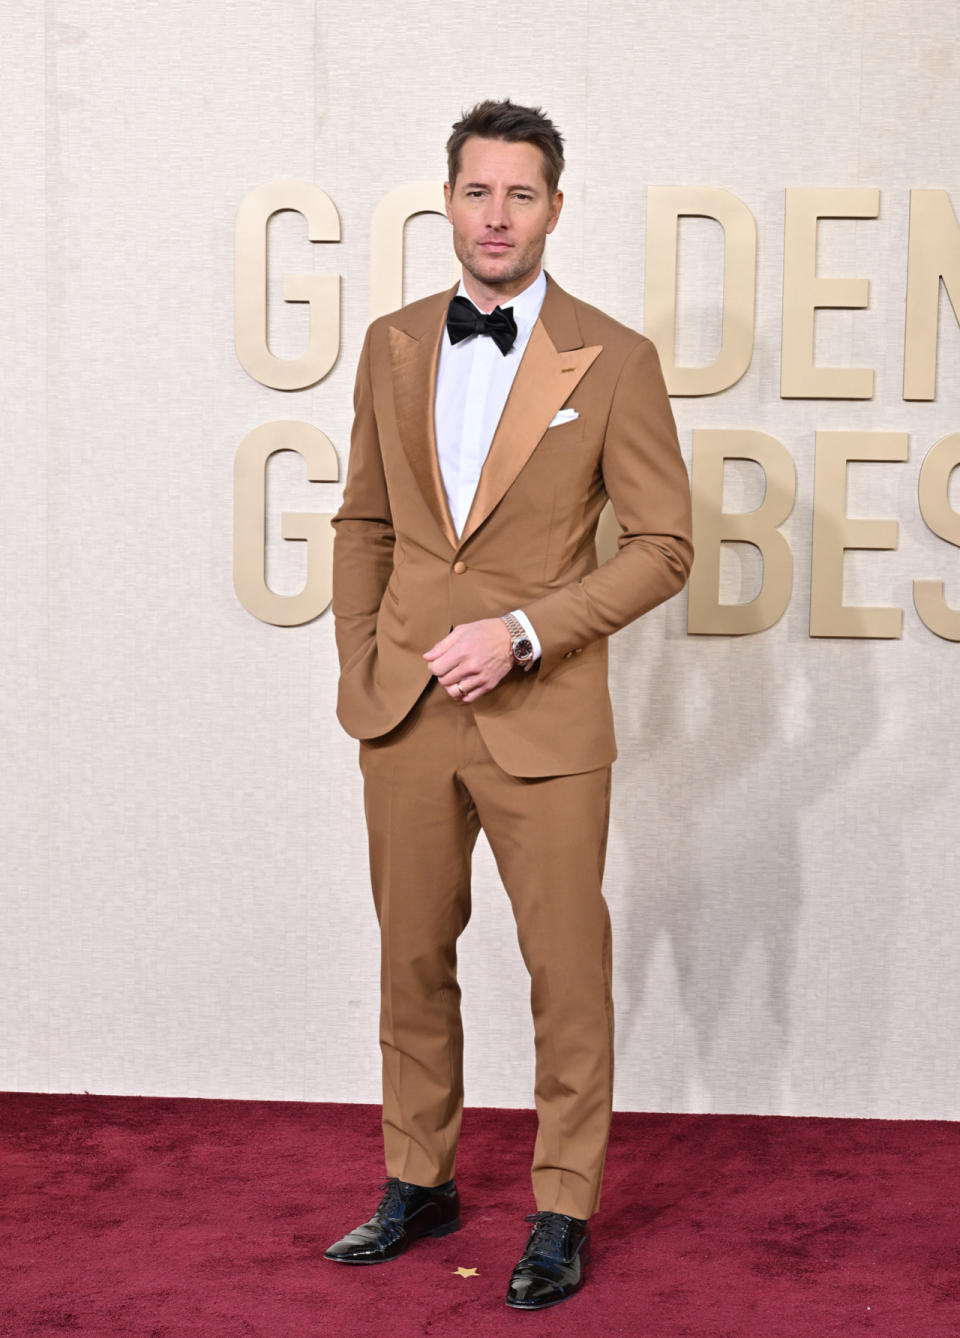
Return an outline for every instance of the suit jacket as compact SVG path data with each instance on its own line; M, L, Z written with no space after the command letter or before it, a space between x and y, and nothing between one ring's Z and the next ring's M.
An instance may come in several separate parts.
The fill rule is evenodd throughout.
M463 532L457 538L446 500L435 444L434 399L441 338L452 288L376 320L367 332L357 372L350 459L342 506L335 517L333 608L341 670L337 715L348 733L363 740L383 736L405 718L432 675L422 654L458 624L522 609L541 639L542 658L530 673L516 668L491 692L471 703L484 742L497 763L511 775L526 777L576 773L607 765L617 756L607 680L607 636L682 589L693 559L689 484L656 351L651 341L565 292L548 275L547 292L490 448ZM609 497L621 528L616 555L598 567L595 543L598 518ZM551 428L554 416L566 405L579 416Z

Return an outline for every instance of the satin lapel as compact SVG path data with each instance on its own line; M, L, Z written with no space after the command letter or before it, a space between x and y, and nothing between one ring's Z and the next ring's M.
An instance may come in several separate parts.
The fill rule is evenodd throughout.
M413 330L401 328L403 314L398 315L398 325L391 325L388 331L397 426L404 450L422 493L451 547L457 547L457 537L449 510L439 465L435 435L434 406L441 337L444 329L443 319L450 293L439 296L436 309L436 319L429 317Z
M556 412L566 401L602 349L599 345L558 350L547 331L545 321L550 314L545 300L543 314L533 329L482 470L476 493L460 539L461 545L483 524L514 481L542 438ZM554 286L554 293L569 305L572 320L572 301Z

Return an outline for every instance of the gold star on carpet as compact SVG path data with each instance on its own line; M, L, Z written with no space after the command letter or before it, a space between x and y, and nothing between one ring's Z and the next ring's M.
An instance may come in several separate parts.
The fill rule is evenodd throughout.
M478 1276L478 1268L468 1268L460 1266L453 1272L463 1278L473 1277Z

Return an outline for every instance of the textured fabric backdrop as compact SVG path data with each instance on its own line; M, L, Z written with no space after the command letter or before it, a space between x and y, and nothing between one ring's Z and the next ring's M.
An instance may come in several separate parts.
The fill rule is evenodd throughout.
M138 4L60 0L27 7L0 0L5 44L0 192L4 218L2 622L6 669L1 762L5 930L0 948L0 1085L9 1089L367 1101L378 1099L376 922L370 905L356 748L334 721L335 656L331 615L292 629L262 624L237 603L231 580L233 454L244 435L271 418L303 418L329 434L345 469L353 373L369 308L370 222L376 203L400 183L443 178L442 142L461 108L490 94L543 104L567 136L566 208L547 260L564 287L642 327L645 190L655 184L724 186L750 207L759 226L757 339L750 372L725 394L673 401L687 461L694 427L754 427L780 438L798 463L798 503L784 528L795 557L794 599L771 631L742 638L687 637L685 595L620 634L611 645L619 741L607 882L616 935L619 1108L953 1118L958 1115L957 645L930 634L912 609L912 578L939 577L960 606L960 555L925 529L916 502L917 470L931 444L960 427L960 332L944 299L938 400L907 404L900 398L909 188L943 188L960 210L960 20L935 0L616 5L573 0L496 12L431 0L397 9L358 0ZM274 353L293 357L306 345L307 308L282 302L283 273L342 274L342 347L335 370L304 392L271 391L244 373L233 351L233 226L246 192L281 176L312 180L331 195L343 221L340 244L309 244L302 217L285 211L270 223L269 330ZM877 369L873 402L782 401L778 393L785 186L879 187L878 220L820 224L822 273L871 278L870 309L818 316L817 360ZM909 463L852 465L850 514L898 518L900 549L847 558L846 600L904 607L901 641L810 640L807 633L815 429L909 430ZM533 1060L524 976L505 896L482 849L462 959L470 1104L530 1104ZM722 247L715 223L688 219L681 230L679 358L709 362L718 340ZM335 511L341 486L307 483L297 456L271 464L269 580L282 593L302 585L305 547L279 538L279 510ZM445 222L425 215L408 225L407 297L446 285L450 266ZM723 563L725 599L749 599L757 568L732 550ZM758 504L757 470L731 469L729 507Z

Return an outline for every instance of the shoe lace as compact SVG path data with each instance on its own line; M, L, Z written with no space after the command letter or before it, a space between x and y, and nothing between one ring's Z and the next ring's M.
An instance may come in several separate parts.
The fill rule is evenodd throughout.
M528 1242L525 1254L535 1253L549 1256L562 1256L565 1250L567 1235L575 1219L565 1215L543 1211L526 1216L526 1221L535 1223L534 1229Z
M384 1192L375 1215L379 1220L401 1217L403 1213L405 1196L403 1190L402 1183L396 1177L388 1177L380 1187Z

